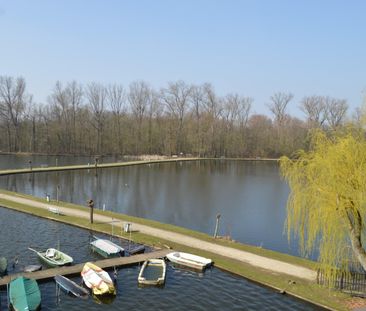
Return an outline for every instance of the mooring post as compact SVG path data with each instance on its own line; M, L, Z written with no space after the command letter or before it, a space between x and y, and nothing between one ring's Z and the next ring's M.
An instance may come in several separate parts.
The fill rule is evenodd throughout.
M57 185L56 190L56 201L59 202L59 197L60 187L61 186Z
M94 201L91 199L87 201L88 206L90 209L90 223L93 223L93 215Z
M219 225L219 220L221 216L221 214L217 214L216 217L216 223L215 227L214 238L216 238L218 233Z
M32 170L32 162L33 161L29 160L29 169Z

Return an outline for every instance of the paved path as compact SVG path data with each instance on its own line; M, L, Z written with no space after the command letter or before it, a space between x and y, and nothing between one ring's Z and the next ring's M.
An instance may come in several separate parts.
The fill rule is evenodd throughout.
M301 278L313 281L316 280L317 275L316 272L310 269L276 260L233 248L220 245L214 243L201 240L200 239L169 231L155 228L137 223L131 223L132 230L136 230L142 233L174 242L183 245L195 248L214 253L252 265L256 267L268 270L277 273L282 273ZM56 208L62 213L66 215L89 219L89 213L79 210L43 203L20 197L4 194L0 194L0 198L30 206L46 209L52 208ZM115 226L122 226L123 222L104 215L94 214L94 221L107 223L114 221Z

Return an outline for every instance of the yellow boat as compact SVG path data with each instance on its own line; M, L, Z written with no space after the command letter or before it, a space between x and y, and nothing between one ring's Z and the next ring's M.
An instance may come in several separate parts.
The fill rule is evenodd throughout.
M87 262L84 266L81 272L81 275L86 286L91 289L94 295L116 295L116 290L112 280L107 272L95 265L89 262Z

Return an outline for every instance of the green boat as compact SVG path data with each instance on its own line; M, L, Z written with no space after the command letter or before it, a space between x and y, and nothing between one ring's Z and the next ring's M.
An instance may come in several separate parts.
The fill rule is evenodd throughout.
M7 267L8 263L6 258L4 257L0 257L0 276L4 276L7 272Z
M29 248L28 249L36 253L41 260L45 262L48 266L52 267L56 267L60 266L69 265L73 262L73 258L70 256L56 249L52 248L50 248L43 252L34 250L35 249Z
M22 277L18 277L10 282L9 289L9 300L12 307L15 311L21 311L25 310L29 311L38 310L41 304L41 296L39 288L37 283L35 280Z

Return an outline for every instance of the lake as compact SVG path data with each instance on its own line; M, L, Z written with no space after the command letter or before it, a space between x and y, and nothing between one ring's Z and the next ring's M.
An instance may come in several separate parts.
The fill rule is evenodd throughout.
M250 161L234 161L218 160L216 161L203 161L166 163L105 169L26 174L0 177L0 187L6 189L42 197L49 193L51 198L86 205L86 200L93 199L97 208L109 210L181 226L210 234L214 234L216 215L221 214L219 235L227 235L240 242L295 255L299 255L296 239L289 245L284 229L284 224L286 217L286 204L289 191L288 185L280 178L278 164L274 162ZM0 163L9 162L9 168L16 165L10 156L4 159L0 155ZM49 165L54 165L55 158L48 157ZM35 161L47 163L47 157ZM59 162L71 160L59 157ZM21 162L27 162L24 158Z

